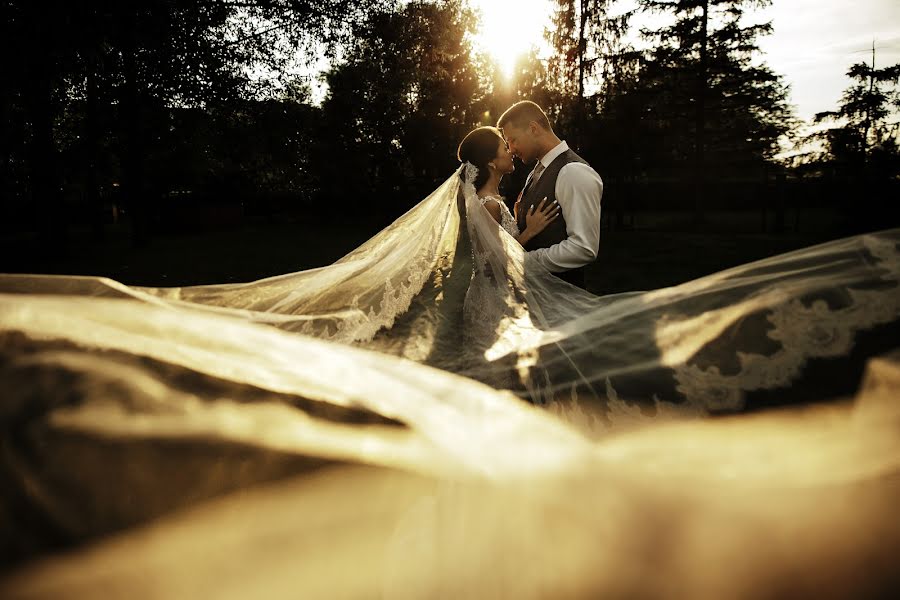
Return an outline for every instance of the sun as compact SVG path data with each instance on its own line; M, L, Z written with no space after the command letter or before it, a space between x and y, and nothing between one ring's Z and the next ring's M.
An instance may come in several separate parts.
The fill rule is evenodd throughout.
M532 47L545 48L544 31L551 23L553 6L550 0L470 0L473 7L480 12L478 31L474 41L476 50L488 53L497 63L505 76L511 77L518 59L527 54Z

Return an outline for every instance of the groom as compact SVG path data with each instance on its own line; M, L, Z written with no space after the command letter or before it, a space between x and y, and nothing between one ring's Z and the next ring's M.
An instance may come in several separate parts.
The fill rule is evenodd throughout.
M599 246L600 217L603 182L595 170L556 136L544 111L535 102L521 101L512 106L500 117L497 126L502 131L511 152L526 163L538 161L515 205L515 214L520 231L525 230L528 211L546 197L548 202L557 201L561 209L561 215L536 236L525 244L525 248L533 258L558 277L578 287L585 288L585 266L597 258Z

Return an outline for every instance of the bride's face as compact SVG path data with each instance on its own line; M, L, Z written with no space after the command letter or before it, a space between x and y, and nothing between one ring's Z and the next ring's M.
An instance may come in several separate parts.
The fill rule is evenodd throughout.
M515 168L512 155L507 146L506 142L500 138L496 156L492 162L501 175L505 175L513 172Z

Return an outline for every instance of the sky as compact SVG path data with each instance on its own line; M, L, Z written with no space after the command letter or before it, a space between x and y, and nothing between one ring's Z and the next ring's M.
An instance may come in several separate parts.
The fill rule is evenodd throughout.
M850 65L864 60L870 63L873 39L876 47L876 67L900 62L900 0L775 0L771 6L748 16L753 22L771 20L775 33L759 40L769 66L783 76L791 88L791 101L799 118L807 121L819 112L836 109L842 92L850 83L845 74ZM475 43L496 56L503 65L510 65L516 52L524 52L532 41L547 50L539 32L549 24L553 3L548 0L471 0L483 13L482 31ZM520 34L509 35L511 29ZM512 23L510 15L517 15Z
M842 92L851 82L846 77L846 70L854 63L862 61L871 62L873 39L876 47L876 67L900 63L900 0L775 0L773 6L763 12L772 19L775 34L761 40L760 45L767 55L769 65L777 72L783 75L792 88L791 98L800 118L808 119L817 112L836 109Z

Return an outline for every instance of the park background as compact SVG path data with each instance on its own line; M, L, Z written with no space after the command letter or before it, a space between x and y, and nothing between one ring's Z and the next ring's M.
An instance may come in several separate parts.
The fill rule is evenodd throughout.
M427 196L457 168L456 148L463 135L477 125L493 124L507 106L519 99L532 99L545 107L559 135L591 163L605 180L600 255L588 272L588 289L599 294L664 287L743 263L844 236L900 226L899 66L883 59L897 54L876 42L839 64L817 65L843 77L843 94L811 117L799 114L790 94L791 81L769 64L763 43L780 24L758 18L766 0L556 0L526 14L533 2L510 3L301 0L167 0L42 2L3 2L0 106L0 272L61 273L108 276L128 284L167 286L244 281L326 265L342 256ZM502 190L513 200L530 166L521 164ZM874 1L844 8L849 16L881 4Z

